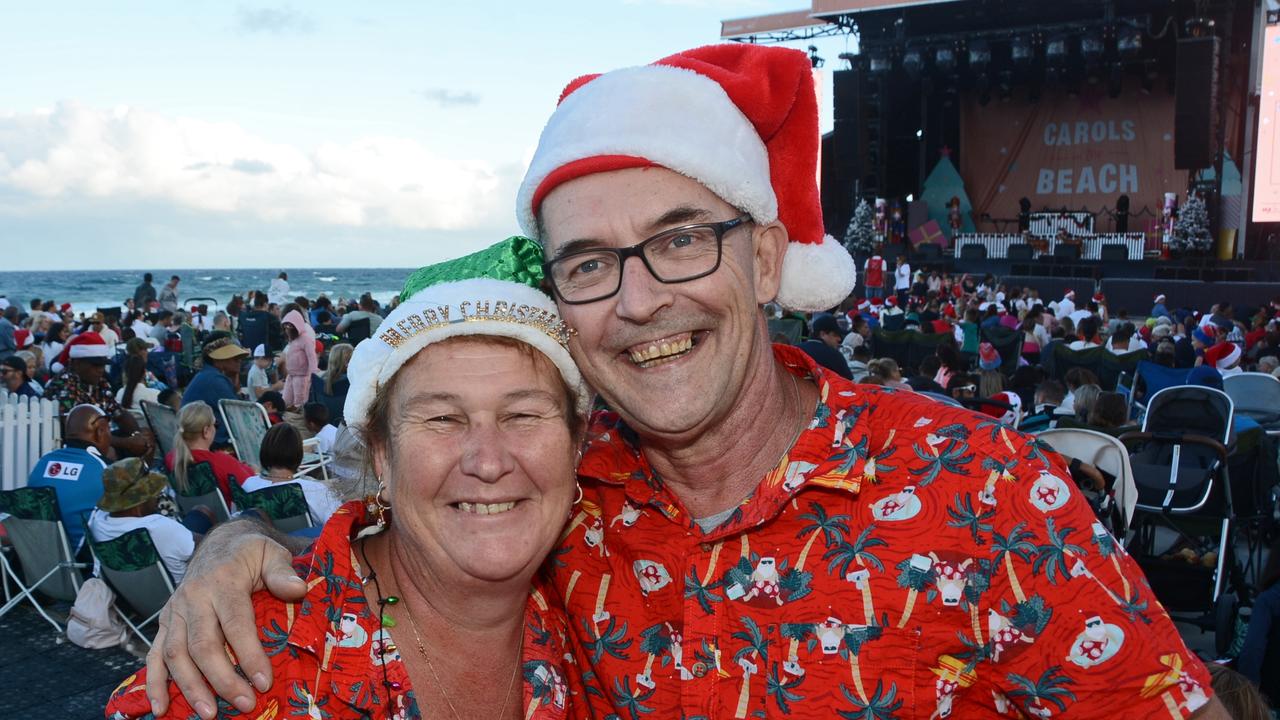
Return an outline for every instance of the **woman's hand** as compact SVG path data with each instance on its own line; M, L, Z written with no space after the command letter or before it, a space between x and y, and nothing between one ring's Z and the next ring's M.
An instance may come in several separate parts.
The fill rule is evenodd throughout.
M267 528L252 520L233 520L217 528L204 538L192 559L184 579L161 613L157 634L147 656L147 692L154 714L159 717L169 708L169 679L174 681L191 706L206 720L216 717L216 695L226 698L242 713L254 708L253 689L235 670L223 645L229 645L245 675L260 692L271 688L271 667L261 646L250 595L264 588L283 601L301 600L307 587L292 569L290 552L269 537Z

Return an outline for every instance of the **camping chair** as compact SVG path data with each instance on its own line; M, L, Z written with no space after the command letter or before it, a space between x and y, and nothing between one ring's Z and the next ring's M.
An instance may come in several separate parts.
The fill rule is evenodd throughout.
M322 479L329 480L328 467L332 458L321 451L319 439L314 437L303 441L302 445L304 453L302 462L297 470L300 475L310 475L316 470L320 470Z
M233 500L239 510L243 511L251 508L259 509L271 519L274 526L282 532L289 533L299 529L312 527L310 511L302 486L295 484L279 484L252 491L246 491L238 485L232 484Z
M361 319L352 321L347 327L346 334L346 342L354 346L371 336L370 323L368 318Z
M1167 388L1186 384L1190 369L1186 368L1171 368L1146 360L1137 363L1132 384L1132 389L1129 394L1131 408L1137 407L1144 412L1148 402L1154 395ZM1135 419L1140 419L1141 413L1130 412Z
M1094 430L1069 428L1043 430L1038 436L1060 454L1092 465L1115 478L1114 485L1098 497L1096 512L1100 511L1100 519L1116 537L1124 537L1132 520L1138 497L1128 451L1124 444L1116 438ZM1108 522L1113 506L1116 510L1114 522Z
M58 601L74 602L82 580L81 572L89 565L75 562L65 529L61 521L55 489L48 487L19 489L0 492L0 522L13 546L0 553L0 565L6 584L12 579L19 591L0 607L1 617L24 600L29 600L39 613L60 633L64 631L63 626L48 614L35 597L36 592ZM21 576L14 568L9 557L11 551L16 556L22 568Z
M919 391L917 394L942 404L954 407L963 407L962 403L955 399L947 395L928 391Z
M178 429L177 413L171 407L154 402L144 400L139 403L145 420L154 435L161 457L166 457L174 448L174 443Z
M116 613L139 639L150 648L151 640L141 629L158 620L161 611L173 592L175 585L155 546L150 533L144 528L138 528L113 539L104 541L96 540L90 531L86 530L86 536L93 554L99 565L101 576L116 594L138 617L132 618L117 606Z
M1223 377L1224 390L1234 403L1235 411L1255 420L1268 435L1280 435L1280 380L1266 373L1250 372Z
M181 488L173 475L169 473L169 481L175 493L178 504L184 515L202 505L212 510L215 516L215 524L229 520L230 513L224 497L221 492L214 472L210 463L206 462L192 463L187 468L187 480L185 489ZM238 482L231 482L231 486L237 486Z
M259 471L261 470L258 456L262 441L270 427L270 420L265 408L255 402L225 399L219 399L218 409L232 442L236 455L241 462Z

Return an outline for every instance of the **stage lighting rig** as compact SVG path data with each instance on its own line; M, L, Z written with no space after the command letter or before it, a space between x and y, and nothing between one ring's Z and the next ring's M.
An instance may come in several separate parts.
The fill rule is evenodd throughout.
M968 63L971 70L975 72L982 72L990 63L992 55L990 46L985 40L974 40L968 44Z
M1105 51L1105 44L1101 35L1094 33L1087 33L1080 38L1080 54L1087 67L1095 67L1101 59Z
M858 56L853 53L844 52L838 55L838 59L845 61L848 69L854 69Z
M1055 36L1048 41L1045 47L1045 57L1048 64L1052 66L1061 66L1066 64L1069 53L1067 38L1064 36Z
M936 69L942 74L949 75L953 73L956 67L957 61L955 47L948 45L944 45L936 48L934 57Z
M914 79L919 78L924 66L924 56L919 48L908 48L903 55L902 60L902 68Z
M1143 47L1143 39L1141 30L1136 26L1127 24L1119 25L1116 31L1116 42L1118 54L1124 59L1132 59L1141 54Z
M892 70L892 60L887 52L881 51L876 51L869 54L868 63L868 71L874 76L886 76L890 74Z
M1031 38L1023 37L1017 37L1012 40L1010 47L1011 60L1016 66L1023 67L1027 66L1034 60L1035 54L1035 48Z

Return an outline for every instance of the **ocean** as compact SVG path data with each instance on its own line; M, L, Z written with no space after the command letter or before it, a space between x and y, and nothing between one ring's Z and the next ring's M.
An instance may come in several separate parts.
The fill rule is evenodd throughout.
M126 298L132 298L135 287L141 282L144 271L121 270L43 271L0 272L0 296L27 309L32 298L71 304L76 313L91 313L98 307L120 306ZM303 295L312 299L323 293L333 300L358 298L363 292L369 292L380 302L386 302L399 293L405 280L414 268L292 269L285 268L292 296ZM180 269L151 271L157 293L172 275L179 275L178 295L183 307L191 305L188 299L213 298L217 306L224 307L235 294L245 295L250 290L266 290L282 268L268 269Z

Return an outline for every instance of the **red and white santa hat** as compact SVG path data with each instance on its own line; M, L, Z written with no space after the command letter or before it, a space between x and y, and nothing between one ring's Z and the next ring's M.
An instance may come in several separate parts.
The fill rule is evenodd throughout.
M1239 346L1230 342L1221 342L1205 350L1204 355L1205 362L1219 370L1229 369L1238 362L1242 354Z
M777 303L794 310L819 311L840 304L854 288L857 276L853 259L838 241L825 234L816 177L819 145L818 110L810 60L804 52L786 48L730 43L691 49L647 65L580 77L568 85L544 130L517 197L517 217L525 234L538 238L537 218L542 200L558 185L591 174L625 169L659 166L691 177L759 223L781 222L791 241L784 259Z
M1064 294L1064 299L1074 299L1075 294L1073 289L1067 288Z
M107 345L102 337L97 332L86 331L70 339L58 357L58 362L67 367L70 360L79 359L86 359L99 364L108 364L110 356Z
M897 307L898 303L896 295L889 295L884 301L886 306L891 307Z
M17 351L33 346L34 339L30 330L20 328L14 330L14 338Z

